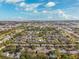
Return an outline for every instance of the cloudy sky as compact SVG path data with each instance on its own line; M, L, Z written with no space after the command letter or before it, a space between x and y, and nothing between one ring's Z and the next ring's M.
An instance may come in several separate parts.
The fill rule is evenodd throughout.
M22 20L78 20L79 18L79 0L0 0L0 20L9 20L13 21L14 20L18 21L19 19L19 21Z

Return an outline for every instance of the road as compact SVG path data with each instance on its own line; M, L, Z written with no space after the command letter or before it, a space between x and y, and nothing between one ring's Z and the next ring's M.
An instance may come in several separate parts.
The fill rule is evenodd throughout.
M67 27L61 27L63 30L69 33L75 35L73 36L79 37L79 35L73 32L74 31L67 30ZM70 27L69 29L71 29Z

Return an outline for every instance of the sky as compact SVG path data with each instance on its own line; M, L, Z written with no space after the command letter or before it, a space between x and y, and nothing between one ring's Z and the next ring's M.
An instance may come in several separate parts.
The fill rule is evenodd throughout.
M0 21L4 21L2 20L7 21L21 21L36 20L46 21L49 20L79 20L79 0L0 0Z

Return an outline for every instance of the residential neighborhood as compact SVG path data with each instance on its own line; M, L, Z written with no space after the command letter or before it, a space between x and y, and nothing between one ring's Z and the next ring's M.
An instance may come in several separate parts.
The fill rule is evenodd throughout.
M51 21L43 22L16 22L12 21L14 22L0 22L1 23L0 40L0 53L1 57L0 58L3 58L3 56L8 59L66 59L64 58L69 59L77 59L79 58L78 54L79 56L79 32L78 34L79 26L79 20L78 22L74 21L70 21L70 22L65 21L59 22L55 21L49 22Z

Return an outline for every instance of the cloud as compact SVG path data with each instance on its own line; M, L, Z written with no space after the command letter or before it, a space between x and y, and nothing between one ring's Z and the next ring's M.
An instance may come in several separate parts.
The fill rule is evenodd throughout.
M9 5L9 3L12 4L13 4L18 7L18 8L23 10L26 11L32 11L38 7L41 3L35 3L29 4L24 1L26 0L0 0L0 2L8 3ZM19 7L20 7L21 8L19 8Z
M45 10L43 10L42 13L49 13L49 11Z
M65 19L69 19L69 16L66 14L65 13L63 10L58 10L58 14L60 15Z
M59 15L60 14L64 14L64 11L62 10L58 10Z
M36 3L28 4L24 2L22 2L17 5L20 6L23 10L28 11L32 11L38 7L38 6L42 4L40 3Z
M65 12L67 11L59 9L57 10L48 11L50 10L44 10L39 14L43 16L44 14L44 19L49 20L74 20L74 19L78 20L79 18L75 16L71 15ZM46 16L46 17L45 18L45 16Z
M38 11L36 10L34 10L33 13L38 13Z
M48 2L46 5L46 7L52 7L56 5L56 3L54 2Z
M41 4L26 4L26 11L28 11L31 10L29 11L33 10L39 6Z
M2 2L9 3L16 3L24 1L25 0L2 0Z
M26 5L26 3L24 2L22 2L18 5L21 7L27 6Z
M58 10L59 15L61 15L64 19L69 20L74 20L74 19L78 20L79 18L75 16L68 14L67 14L62 10Z

